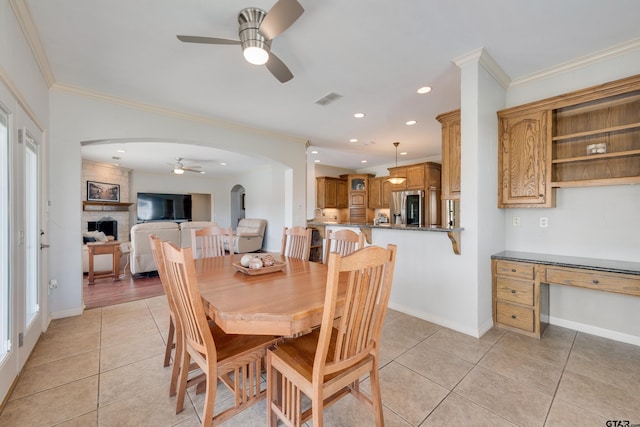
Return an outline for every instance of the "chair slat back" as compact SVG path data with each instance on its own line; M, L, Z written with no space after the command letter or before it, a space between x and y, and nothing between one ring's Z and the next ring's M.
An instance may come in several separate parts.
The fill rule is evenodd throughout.
M328 265L327 290L319 340L314 363L314 376L322 377L350 366L379 350L379 342L390 294L396 255L396 245L388 245L386 249L378 246L369 246L344 257L335 252L330 253ZM344 310L336 329L334 322L340 277L345 275L348 277ZM338 333L333 354L328 354L332 333Z
M200 241L200 257L205 258L221 256L226 256L224 242L228 242L229 253L233 255L233 234L231 228L224 228L216 226L212 226L199 229L191 229L191 240L193 249L197 248L198 237Z
M165 294L168 300L169 309L171 317L175 318L176 309L171 290L169 287L168 281L162 248L162 240L154 234L149 235L149 236L152 253L157 269L158 274Z
M323 258L323 263L328 263L328 256L330 252L337 252L344 256L348 255L359 249L364 248L364 233L357 233L348 229L334 231L328 229L326 236L325 248Z
M285 227L284 226L281 250L281 255L294 258L298 258L307 261L309 260L310 252L312 229L298 226L289 228Z
M198 288L194 261L191 248L179 248L170 242L163 242L162 247L168 282L173 296L184 335L187 345L206 357L216 361L215 344L209 328L200 294Z

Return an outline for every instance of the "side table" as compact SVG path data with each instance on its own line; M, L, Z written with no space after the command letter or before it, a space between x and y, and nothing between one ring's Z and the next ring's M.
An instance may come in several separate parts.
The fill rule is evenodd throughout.
M109 241L107 242L95 242L87 243L88 255L88 284L92 286L95 282L95 279L100 278L113 277L113 281L119 281L120 241ZM112 254L112 270L103 272L94 272L94 255L100 255L103 254Z

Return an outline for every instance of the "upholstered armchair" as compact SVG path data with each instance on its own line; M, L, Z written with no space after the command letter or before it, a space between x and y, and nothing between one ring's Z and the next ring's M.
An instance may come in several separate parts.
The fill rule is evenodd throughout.
M263 242L267 221L263 219L250 219L246 218L240 220L233 238L234 253L240 253L255 252L261 250Z

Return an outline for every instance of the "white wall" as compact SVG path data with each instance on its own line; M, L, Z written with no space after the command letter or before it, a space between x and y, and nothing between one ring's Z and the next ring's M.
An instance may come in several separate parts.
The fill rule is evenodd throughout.
M138 171L131 171L130 183L131 193L131 201L135 203L138 192L147 192L181 194L195 193L211 195L211 204L208 208L212 214L211 220L223 227L228 227L230 222L228 211L229 191L224 180L193 175L158 174ZM137 214L136 207L134 204L130 211L131 224L137 223Z
M81 171L80 142L85 141L125 138L157 138L161 140L171 139L215 147L237 152L251 153L273 162L272 175L255 187L262 190L270 186L278 186L268 191L275 196L270 202L268 221L277 225L288 214L294 225L305 225L306 200L305 196L306 168L305 141L271 133L261 132L204 118L171 112L157 108L125 102L106 96L95 96L66 88L54 87L51 92L51 164L64 165L51 174L50 181L52 205L50 211L51 220L55 227L51 234L51 244L58 249L51 254L51 276L58 280L59 286L51 296L51 310L55 316L64 316L82 312L82 288L80 218L81 206L80 187ZM285 171L289 172L288 177L292 201L286 205L278 202L285 191ZM228 223L228 211L220 218L213 218L223 224ZM233 184L240 183L250 192L249 187L240 182L235 182L226 187L227 196ZM131 187L140 188L136 183Z
M557 207L547 209L507 209L504 224L506 249L524 251L640 262L640 185L621 185L616 186L558 189L557 194ZM640 345L640 298L568 287L550 286L550 308L551 322L584 331L630 342ZM640 50L600 60L586 66L515 85L508 90L507 101L508 107L546 98L640 73ZM549 228L539 228L539 217L549 217ZM518 227L512 227L512 216L519 216L522 224Z

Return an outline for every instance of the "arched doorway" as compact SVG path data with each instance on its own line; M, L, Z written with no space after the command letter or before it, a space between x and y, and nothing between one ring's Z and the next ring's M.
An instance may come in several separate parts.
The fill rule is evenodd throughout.
M233 228L237 228L238 223L241 219L245 218L245 188L240 185L236 185L231 189L230 198L230 223Z

